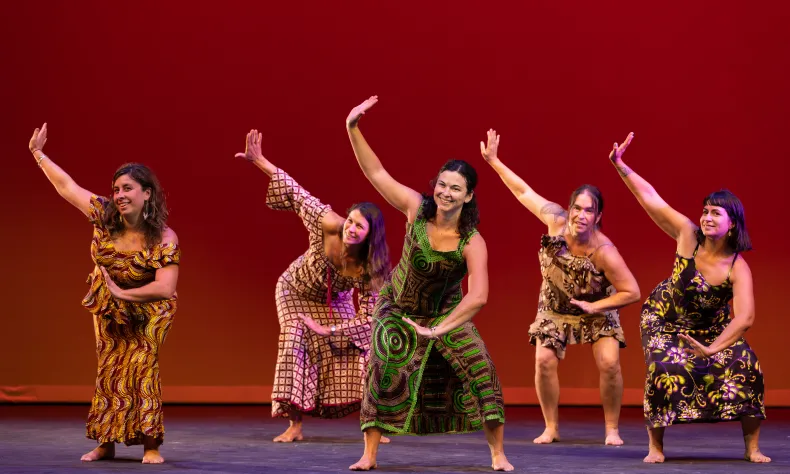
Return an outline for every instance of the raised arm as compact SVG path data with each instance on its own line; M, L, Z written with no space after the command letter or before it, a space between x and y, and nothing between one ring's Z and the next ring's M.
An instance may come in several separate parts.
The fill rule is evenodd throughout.
M105 267L100 267L104 277L108 289L113 297L127 301L139 303L151 302L171 299L176 292L176 288L179 274L179 265L176 263L170 263L161 268L157 268L154 281L140 287L123 289L118 286L111 278ZM171 228L167 228L162 237L162 244L169 244L178 245L178 238Z
M614 166L629 189L653 221L666 233L678 242L679 251L682 244L690 245L696 242L695 232L696 228L692 221L669 206L649 183L624 163L622 156L634 137L633 131L627 137L625 141L621 144L614 143L609 159Z
M708 357L728 348L738 341L753 324L755 317L755 310L752 274L746 262L741 256L735 263L730 280L733 285L733 294L732 305L733 315L728 325L714 341L708 347L685 334L678 335L692 346L693 350L702 355Z
M490 129L487 134L487 145L480 141L481 153L486 161L498 174L507 187L526 208L547 225L550 234L554 234L560 231L566 222L567 216L567 211L558 204L549 201L538 194L520 177L505 165L498 157L498 149L500 137L495 130Z
M425 337L440 337L452 331L472 319L482 308L487 303L489 288L487 261L488 256L485 242L480 234L475 234L464 248L463 255L466 261L468 270L468 291L457 306L448 316L432 329L419 325L408 318L404 318L404 321L414 327L418 334Z
M413 222L420 205L422 197L419 193L395 180L384 168L379 159L368 144L358 127L358 123L362 115L378 101L377 96L373 96L351 110L346 120L346 126L350 141L359 165L366 177L380 194L394 207L406 214L409 222Z
M596 253L599 267L615 289L616 293L594 302L589 302L572 299L569 301L583 310L586 314L595 314L623 307L639 301L641 297L638 283L616 248L611 245L606 245L599 248Z
M47 139L47 125L45 122L41 128L36 128L29 142L29 149L36 160L39 167L43 170L45 175L53 185L58 193L71 204L89 217L90 201L92 193L79 186L64 170L57 165L46 155L42 151Z
M245 153L238 153L234 156L242 158L252 163L264 172L270 177L276 172L277 167L275 166L262 155L261 146L262 135L257 130L253 129L247 135Z

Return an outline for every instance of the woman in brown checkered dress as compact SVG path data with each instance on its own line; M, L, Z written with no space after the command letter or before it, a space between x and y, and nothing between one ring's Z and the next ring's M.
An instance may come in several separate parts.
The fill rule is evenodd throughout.
M275 438L274 442L291 442L302 439L302 414L325 418L340 418L359 409L362 396L363 375L367 362L371 331L370 318L378 291L391 268L385 234L383 215L373 203L355 204L349 211L348 218L343 218L304 189L286 173L263 157L260 146L261 136L255 129L247 135L246 151L236 155L253 163L271 178L265 202L272 209L293 211L299 215L309 233L309 249L293 262L279 279L276 288L276 300L280 331L277 362L272 397L272 416L288 418L291 426L283 433ZM355 310L353 299L354 288L358 291L359 311Z

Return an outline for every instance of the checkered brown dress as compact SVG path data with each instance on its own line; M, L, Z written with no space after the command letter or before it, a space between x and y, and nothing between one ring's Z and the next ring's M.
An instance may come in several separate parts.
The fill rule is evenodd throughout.
M309 233L309 249L293 262L278 280L275 293L280 332L272 398L272 417L287 417L291 410L297 410L309 415L326 418L342 417L359 409L362 395L363 374L366 367L370 340L370 318L376 297L362 279L342 276L325 255L321 221L332 208L320 202L283 171L278 169L271 179L265 202L271 209L292 211L298 214ZM339 329L336 336L319 336L307 328L299 317L299 313L309 316L323 326L336 325ZM331 281L331 314L327 301L327 281ZM358 291L358 311L354 307L353 295L355 287Z

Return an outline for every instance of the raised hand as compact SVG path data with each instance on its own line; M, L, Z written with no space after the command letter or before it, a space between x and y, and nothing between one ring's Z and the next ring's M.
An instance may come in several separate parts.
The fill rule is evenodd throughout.
M595 314L596 312L594 308L593 303L574 299L570 299L570 303L576 306L582 310L586 314Z
M40 129L38 128L35 129L31 138L29 142L29 150L33 153L42 150L47 140L47 125L45 122Z
M634 137L634 133L632 131L626 138L624 142L619 145L616 141L613 145L613 149L610 153L609 158L613 163L617 163L621 160L624 153Z
M487 144L484 144L481 140L480 145L481 153L484 159L489 162L498 158L497 154L499 145L500 137L493 128L488 130L487 135Z
M409 318L403 318L404 323L405 322L414 328L418 335L423 337L432 338L433 334L431 328L422 326L419 325Z
M362 115L374 105L378 102L378 96L373 95L369 98L363 102L359 105L353 108L349 114L346 120L346 124L347 128L351 128L356 127Z
M244 159L251 162L255 162L259 160L263 160L264 158L261 151L261 145L262 135L257 130L253 129L246 135L246 147L244 153L237 153L235 157Z
M109 274L105 267L100 267L102 273L107 287L113 297L120 299L124 299L123 296L123 291L112 279Z
M309 316L305 315L301 313L297 313L298 316L310 330L321 336L330 336L331 332L330 328L319 324L313 319Z
M679 333L679 338L689 344L692 348L685 348L684 351L689 354L692 354L706 358L710 357L715 354L709 347L701 343L687 334Z

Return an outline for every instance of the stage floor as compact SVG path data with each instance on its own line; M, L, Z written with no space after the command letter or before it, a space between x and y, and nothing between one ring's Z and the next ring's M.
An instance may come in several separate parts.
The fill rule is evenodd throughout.
M116 460L85 463L78 461L81 455L95 447L95 443L84 438L84 420L88 410L87 405L0 405L0 473L130 472L207 473L295 473L344 472L362 454L362 440L357 418L353 415L340 420L305 420L305 441L289 444L275 444L270 440L285 429L287 421L270 419L270 406L167 406L165 412L167 434L161 451L167 462L159 466L141 465L142 447L117 446ZM507 407L506 453L517 472L610 474L627 472L678 473L718 472L790 473L790 409L770 409L761 433L761 450L774 461L765 465L755 465L742 460L744 448L739 423L676 426L668 429L665 438L666 464L646 465L641 461L647 452L647 438L639 408L624 408L621 423L621 434L626 443L623 447L603 446L603 414L600 408L564 407L560 409L562 442L545 446L535 445L530 441L542 431L542 419L538 407ZM393 443L380 447L377 472L469 473L474 472L491 472L489 452L482 433L420 437L393 437Z

